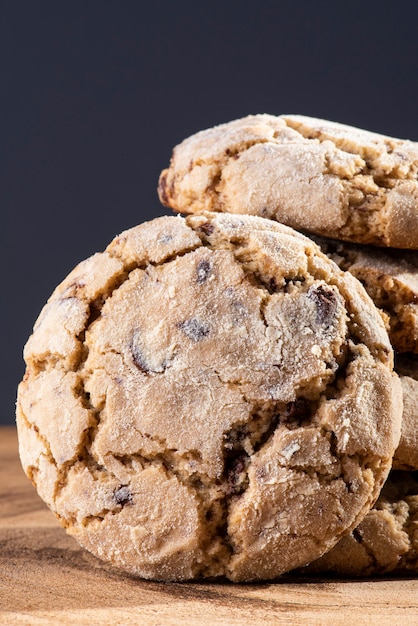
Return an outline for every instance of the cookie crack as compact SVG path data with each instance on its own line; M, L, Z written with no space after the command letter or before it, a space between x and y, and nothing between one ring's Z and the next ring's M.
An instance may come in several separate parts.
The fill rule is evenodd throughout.
M133 271L138 269L146 271L150 267L161 267L174 260L185 256L193 252L202 246L202 241L193 245L191 245L186 248L165 255L163 259L159 261L154 261L148 258L140 263L136 261L127 262L122 253L119 253L113 250L108 250L107 253L110 257L120 261L126 265L125 270L130 273ZM177 219L184 219L182 216Z
M259 137L255 139L244 141L230 148L226 148L221 157L215 160L200 158L190 163L190 169L209 165L213 168L215 165L216 169L212 175L211 180L205 192L210 195L215 196L216 200L213 210L220 210L224 203L221 200L222 193L221 189L223 182L223 176L224 170L229 161L238 159L246 152L253 147L257 145L267 144L271 142L270 138ZM161 186L162 192L165 190L166 180ZM162 198L167 199L167 193L162 193ZM164 172L161 178L164 179ZM169 204L167 206L173 206Z
M120 255L108 252L109 256L121 261L123 266L120 272L114 275L112 280L96 294L94 299L88 300L80 293L79 297L89 308L89 314L84 327L76 336L79 348L79 353L70 371L75 372L79 377L77 389L82 406L89 411L90 425L83 434L83 438L79 446L80 452L63 466L68 476L68 470L82 458L98 464L96 460L90 451L100 424L103 407L95 407L91 401L90 395L86 389L86 374L85 367L89 354L89 349L86 339L86 335L95 322L100 319L104 305L130 277L137 270L145 270L149 267L162 266L176 258L189 254L202 245L198 244L181 250L177 253L168 256L158 263L154 263L150 261L142 263L134 262L128 262ZM59 366L68 372L68 367L62 362L62 358L53 359L53 367ZM62 480L59 486L59 492L66 486L66 480ZM124 354L114 351L118 355L124 360Z
M52 453L51 448L49 442L46 437L42 435L38 426L34 423L30 421L24 412L22 407L19 404L19 417L23 420L28 431L33 431L36 437L42 444L44 448L45 452L42 453L53 466L58 470L58 465ZM36 481L34 475L34 471L39 471L39 466L34 465L30 465L25 467L25 472L33 483L36 484Z
M365 165L360 168L359 174L368 175L372 177L376 185L384 190L393 186L393 181L413 180L417 180L418 161L409 163L408 170L402 174L396 166L387 172L378 174L380 173L373 164L373 157L366 154L362 151L360 147L356 150L347 148L347 143L346 139L337 137L327 133L322 133L320 129L314 129L306 127L302 123L284 116L282 118L287 126L296 132L305 139L316 141L321 144L325 142L330 142L339 150L347 154L353 154L359 157ZM398 146L392 146L389 139L386 141L382 141L388 155L395 154L401 157ZM398 143L403 144L402 140L398 140ZM355 178L355 174L349 178Z
M407 159L402 153L393 148L387 140L385 144L387 155L396 154L400 157L402 164L394 162L389 170L387 162L382 166L373 154L367 154L367 150L356 149L354 145L348 148L346 140L308 127L304 127L303 123L284 117L286 125L305 139L323 144L329 142L344 154L357 156L359 161L352 171L343 169L337 164L333 163L332 156L326 155L325 168L323 174L338 177L341 181L346 193L348 210L346 214L345 221L339 228L340 236L349 240L353 238L353 233L363 233L362 240L369 227L375 232L374 236L370 231L368 243L378 244L387 239L384 224L376 216L385 211L388 191L395 188L400 184L406 181L416 182L418 177L418 159L410 160L406 169L405 164Z
M344 271L350 271L363 285L377 307L381 310L383 319L390 330L391 341L397 351L402 352L413 351L418 342L418 332L407 332L413 324L414 317L418 318L418 298L413 286L402 280L402 276L396 276L397 271L392 269L397 262L401 267L401 271L411 275L415 274L417 269L415 259L412 255L408 257L404 250L402 255L392 252L388 255L381 254L382 263L387 263L387 269L380 266L377 258L372 254L363 256L363 250L354 244L335 242L318 237L316 241L327 255Z
M138 475L139 466L144 470L150 467L158 467L163 470L168 479L174 478L198 499L200 503L198 510L200 521L200 552L210 558L207 562L202 564L197 561L194 565L194 578L203 575L221 576L225 574L225 568L226 554L230 549L225 538L225 533L219 530L225 526L224 511L224 490L221 483L217 481L214 483L212 478L197 470L195 465L200 459L201 455L198 450L189 450L185 453L179 453L175 448L152 454L146 454L143 450L124 455L114 455L115 460L119 461L128 473ZM129 490L129 499L125 503L113 508L104 508L98 513L84 517L80 523L84 526L100 523L110 515L117 515L123 506L129 506L135 503L135 491L130 489L129 477L120 489ZM164 439L152 437L160 442L164 448Z

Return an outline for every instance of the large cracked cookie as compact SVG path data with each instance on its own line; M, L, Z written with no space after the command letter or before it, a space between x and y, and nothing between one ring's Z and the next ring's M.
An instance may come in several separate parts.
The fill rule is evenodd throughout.
M369 576L387 574L393 572L418 572L418 472L392 471L376 504L356 529L346 536L330 551L318 560L308 566L308 571L319 573L336 572L340 574L352 576Z
M208 214L201 216L159 218L122 233L102 252L81 263L57 288L42 311L25 349L26 374L19 388L17 414L20 453L24 469L62 525L88 550L133 574L152 579L173 580L223 576L235 581L270 579L321 556L362 520L377 498L388 472L399 437L402 402L398 378L392 372L392 350L382 320L360 283L349 273L342 272L312 241L286 227L258 217Z
M158 193L164 204L182 213L199 213L205 210L260 215L302 229L334 238L378 245L418 249L418 143L389 137L334 122L296 115L252 115L195 134L175 147L169 168L161 173Z

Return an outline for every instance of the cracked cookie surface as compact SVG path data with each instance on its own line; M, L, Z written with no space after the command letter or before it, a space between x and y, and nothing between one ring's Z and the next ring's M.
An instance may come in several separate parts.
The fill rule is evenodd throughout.
M94 554L135 575L160 581L223 576L235 581L270 579L319 557L362 520L375 501L386 478L399 437L402 402L399 381L392 371L392 350L382 320L359 282L328 259L313 242L287 227L258 217L207 213L199 216L160 218L122 233L102 252L84 261L58 286L41 313L25 348L26 372L18 391L17 416L21 462L40 494L69 533Z
M390 340L396 352L402 353L407 352L418 353L418 251L371 247L336 241L322 237L313 237L314 241L319 244L322 250L345 271L349 271L363 284L373 301L383 312L386 318Z
M393 572L418 572L418 472L394 471L390 474L375 505L356 529L346 536L331 550L318 560L308 566L308 571L319 573L335 572L351 576L372 576L386 574Z
M418 249L418 143L389 137L334 122L296 115L275 116L263 114L248 116L195 134L174 148L169 168L161 173L158 193L163 204L183 213L199 213L205 210L258 215L279 221L293 227L339 239L385 246Z
M395 369L400 375L404 398L404 406L400 444L395 452L393 463L394 468L413 470L418 469L418 289L418 252L368 246L337 241L321 237L312 237L325 253L345 271L350 271L363 285L375 304L380 309L387 326L390 340L395 350Z

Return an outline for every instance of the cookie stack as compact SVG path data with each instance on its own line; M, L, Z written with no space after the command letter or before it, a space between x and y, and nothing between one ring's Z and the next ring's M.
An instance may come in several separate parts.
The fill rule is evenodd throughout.
M336 571L358 575L417 568L418 501L416 417L418 329L416 313L418 290L416 252L418 245L418 145L310 118L262 115L249 117L196 134L175 148L170 167L161 174L159 191L162 202L184 216L162 217L121 233L105 250L80 264L56 289L40 314L25 350L26 372L18 392L17 415L20 455L24 469L62 525L88 550L127 572L153 580L184 580L221 577L236 581L270 580L293 570Z

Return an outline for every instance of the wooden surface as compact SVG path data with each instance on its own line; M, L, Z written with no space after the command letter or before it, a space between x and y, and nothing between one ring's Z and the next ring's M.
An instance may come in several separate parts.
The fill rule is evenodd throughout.
M22 471L18 458L16 433L14 428L0 428L0 624L60 624L88 625L103 624L141 624L160 625L209 624L213 626L220 624L245 626L273 624L302 625L328 625L418 625L418 579L388 579L361 581L286 578L274 584L235 585L231 583L205 584L163 584L140 580L120 574L85 551L60 528Z

